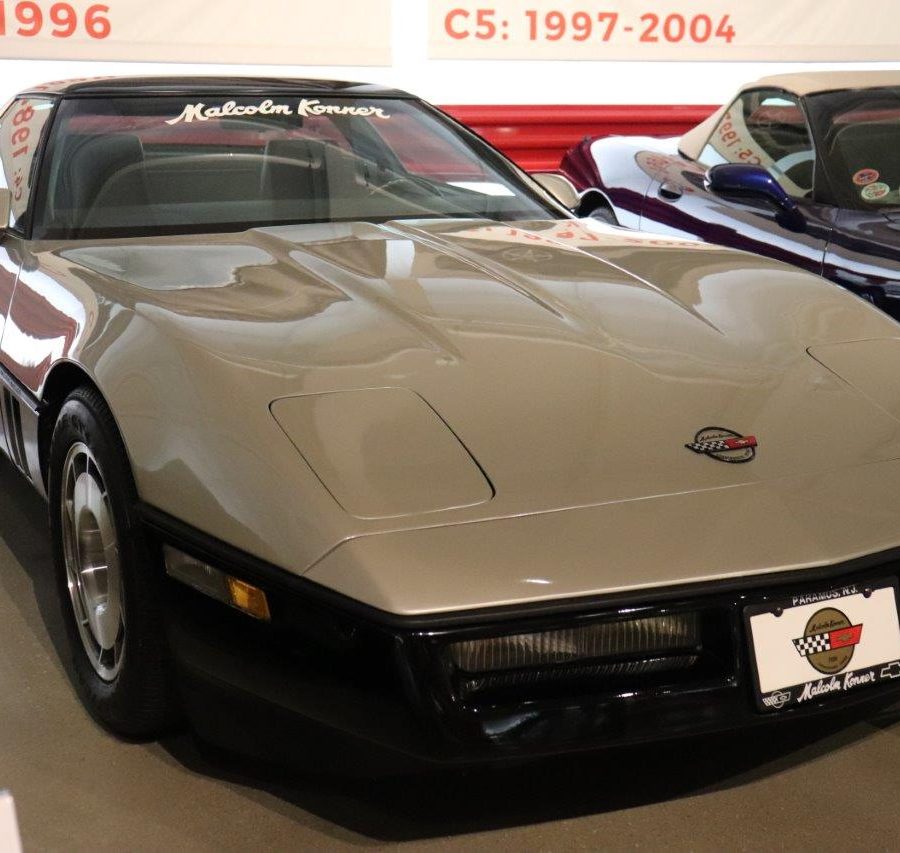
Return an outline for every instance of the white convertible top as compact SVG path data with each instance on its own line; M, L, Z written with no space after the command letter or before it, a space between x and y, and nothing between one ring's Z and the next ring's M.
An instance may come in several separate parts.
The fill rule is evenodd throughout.
M771 88L782 89L801 97L823 92L848 89L878 88L892 86L900 86L900 70L895 71L829 71L792 73L768 76L742 86L738 93L757 88ZM712 115L680 138L678 149L682 155L692 160L696 160L713 130L728 107L734 101L734 97Z

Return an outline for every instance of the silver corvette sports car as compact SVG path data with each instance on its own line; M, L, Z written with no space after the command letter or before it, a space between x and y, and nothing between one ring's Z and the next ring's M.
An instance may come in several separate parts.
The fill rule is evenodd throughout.
M900 469L900 331L893 321L838 287L771 260L693 243L649 238L574 218L536 182L433 107L401 92L338 82L205 78L97 80L42 87L18 96L0 117L0 150L9 220L0 249L0 371L3 450L48 500L59 587L79 692L96 718L125 736L154 736L183 713L208 738L287 753L297 726L443 762L556 752L786 719L900 695L900 632L897 609Z

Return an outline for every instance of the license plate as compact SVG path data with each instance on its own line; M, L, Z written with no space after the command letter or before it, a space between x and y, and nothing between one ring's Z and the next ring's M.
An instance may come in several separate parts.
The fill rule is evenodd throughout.
M823 592L796 595L787 599L746 607L745 614L754 673L756 701L761 712L774 712L793 706L810 704L880 683L895 681L900 687L900 628L897 604L897 580L893 579L849 586Z

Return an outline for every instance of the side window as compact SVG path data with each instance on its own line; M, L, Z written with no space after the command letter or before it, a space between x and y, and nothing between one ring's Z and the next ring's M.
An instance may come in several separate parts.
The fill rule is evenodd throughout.
M803 112L796 98L785 92L773 90L754 90L743 94L730 106L711 135L700 156L701 162L707 166L728 162L761 165L769 171L790 196L800 198L809 196L813 185L814 148Z
M34 180L34 159L42 133L51 113L53 101L42 98L31 97L18 99L13 102L0 119L0 163L2 170L0 177L0 186L10 189L12 197L9 227L19 224L26 211Z

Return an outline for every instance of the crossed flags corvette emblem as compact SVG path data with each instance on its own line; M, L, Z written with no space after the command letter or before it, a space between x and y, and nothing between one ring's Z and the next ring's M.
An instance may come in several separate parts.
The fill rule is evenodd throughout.
M733 463L743 463L751 461L755 458L758 442L755 436L744 436L732 430L716 427L706 427L696 433L693 441L685 444L686 448L698 454L706 455L718 461Z
M827 675L833 675L846 669L853 657L855 648L862 641L863 623L854 624L844 612L832 607L827 607L818 611L809 619L803 636L792 640L797 652L817 671Z
M859 624L838 630L816 634L794 639L793 642L799 654L803 657L808 657L822 652L855 646L860 643L863 626Z

